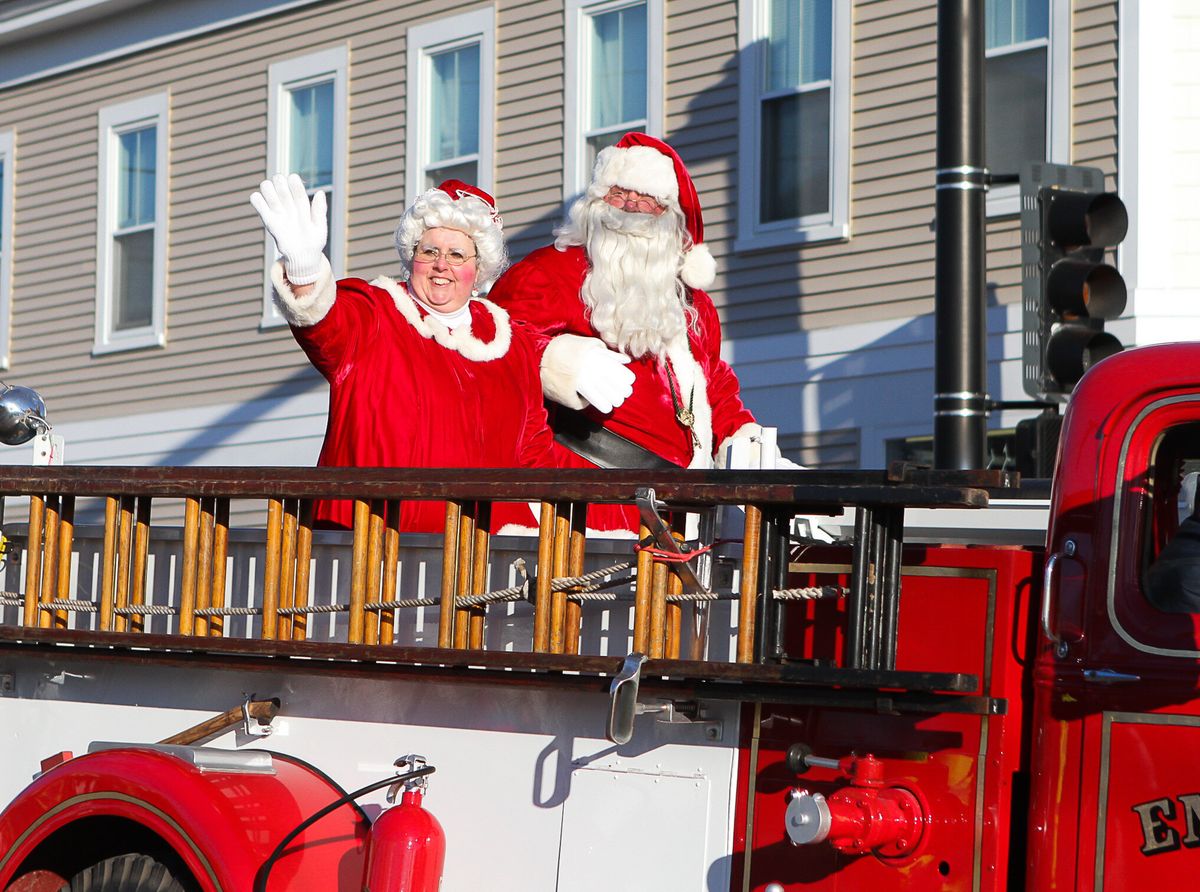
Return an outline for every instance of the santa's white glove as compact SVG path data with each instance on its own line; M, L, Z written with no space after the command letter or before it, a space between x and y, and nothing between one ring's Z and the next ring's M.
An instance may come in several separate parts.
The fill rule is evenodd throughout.
M292 285L307 285L316 281L324 264L323 250L327 240L326 201L324 192L317 191L310 202L301 178L295 174L277 174L260 184L259 191L252 194L250 200L276 244L287 279Z
M632 393L635 376L626 366L630 361L630 356L607 349L589 349L580 358L576 386L577 393L600 412L606 414L622 404Z

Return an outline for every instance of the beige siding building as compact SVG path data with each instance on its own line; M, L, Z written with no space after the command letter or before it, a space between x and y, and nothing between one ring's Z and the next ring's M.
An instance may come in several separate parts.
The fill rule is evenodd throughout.
M779 427L785 450L809 463L834 467L884 464L887 443L932 429L936 0L501 0L488 4L384 3L377 0L179 2L0 0L0 348L5 380L40 389L72 462L310 464L324 429L325 388L270 305L264 273L272 251L246 198L266 174L294 168L331 197L331 260L338 274L368 277L395 272L391 230L413 192L454 173L496 194L515 259L548 240L565 204L583 185L595 150L629 129L645 129L672 142L689 165L704 205L706 234L721 273L712 293L722 313L729 355L759 420ZM1129 206L1133 223L1120 260L1132 296L1123 319L1111 327L1127 345L1198 334L1200 313L1188 262L1196 257L1196 152L1195 72L1200 71L1200 14L1185 0L988 0L989 165L1030 152L1045 159L1099 166ZM987 227L989 392L996 399L1020 399L1020 265L1016 187L992 189ZM992 427L1012 426L1020 412L994 417ZM21 449L0 460L27 461Z

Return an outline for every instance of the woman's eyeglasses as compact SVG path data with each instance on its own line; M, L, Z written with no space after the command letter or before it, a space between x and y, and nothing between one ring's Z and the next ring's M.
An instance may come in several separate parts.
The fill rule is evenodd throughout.
M458 250L452 250L444 252L435 247L420 245L414 247L413 259L417 262L434 263L443 256L449 265L458 267L475 258L474 254L468 255Z

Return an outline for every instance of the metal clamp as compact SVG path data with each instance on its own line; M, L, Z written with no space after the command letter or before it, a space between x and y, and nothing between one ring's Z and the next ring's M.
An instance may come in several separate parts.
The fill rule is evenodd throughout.
M667 525L660 515L658 510L663 505L657 501L654 489L649 487L637 488L635 499L642 524L646 526L658 547L666 552L681 555L685 553ZM683 562L675 563L674 568L682 581L685 592L708 594L710 589L700 581L693 559Z
M266 718L252 714L251 708L255 695L251 694L242 704L243 732L248 736L256 736L263 737L270 736L274 730L272 726L273 715Z
M1068 538L1063 544L1063 552L1055 552L1048 556L1045 567L1043 582L1041 622L1043 632L1046 638L1055 645L1054 653L1060 659L1065 657L1070 649L1068 643L1057 634L1052 627L1051 616L1054 587L1053 582L1054 574L1060 557L1073 557L1077 549L1075 541Z
M706 740L721 741L723 733L723 722L706 718L703 710L696 701L674 701L667 699L656 700L650 703L638 702L641 668L647 657L643 654L634 652L626 657L620 670L610 685L610 708L605 738L618 745L624 745L632 739L635 720L638 715L650 714L655 715L657 721L670 724L696 724L704 729Z
M428 790L427 775L419 775L421 776L404 778L389 786L386 796L386 801L390 804L394 804L399 793L419 790L423 794ZM427 760L423 755L409 754L395 760L393 764L399 774L404 774L411 771L418 771L427 767Z

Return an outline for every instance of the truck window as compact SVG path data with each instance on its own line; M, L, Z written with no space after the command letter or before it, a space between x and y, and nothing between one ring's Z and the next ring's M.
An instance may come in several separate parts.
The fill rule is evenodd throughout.
M1200 424L1188 423L1165 431L1154 448L1150 472L1150 500L1143 533L1143 592L1152 605L1162 612L1200 614L1200 505L1197 501L1197 479L1200 475Z

